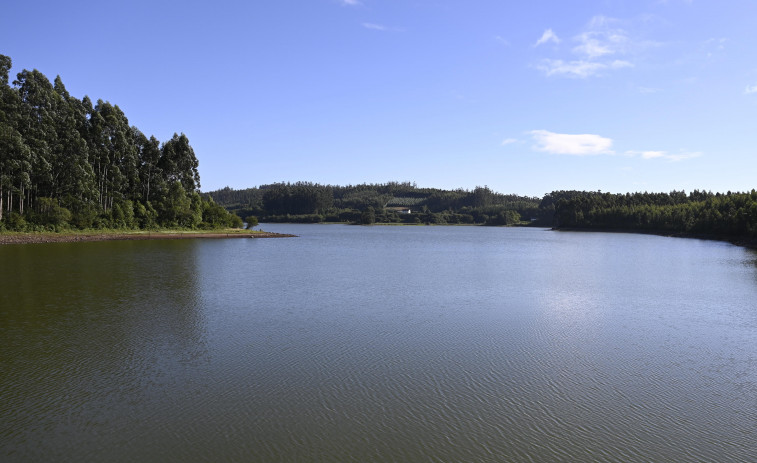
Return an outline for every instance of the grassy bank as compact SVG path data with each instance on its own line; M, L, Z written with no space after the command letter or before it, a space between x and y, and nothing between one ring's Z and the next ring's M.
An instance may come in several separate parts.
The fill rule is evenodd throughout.
M6 232L0 233L0 244L21 244L67 242L105 241L114 240L147 240L170 239L203 239L238 238L265 238L292 237L296 235L272 233L259 230L249 230L234 228L227 229L205 230L176 229L148 230L73 230L58 232L32 232L28 233L14 232Z

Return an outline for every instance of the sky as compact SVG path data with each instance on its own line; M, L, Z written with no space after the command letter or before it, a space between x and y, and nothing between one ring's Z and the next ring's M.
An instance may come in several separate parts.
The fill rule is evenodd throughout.
M175 133L186 133L198 159L203 192L228 187L242 189L281 181L304 181L336 185L409 181L423 187L472 189L484 185L498 192L537 196L556 190L597 190L613 192L692 190L747 191L757 187L757 0L529 0L301 0L133 1L6 2L0 13L0 53L13 58L12 76L24 69L38 69L52 81L59 74L71 95L117 103L135 127L166 142Z

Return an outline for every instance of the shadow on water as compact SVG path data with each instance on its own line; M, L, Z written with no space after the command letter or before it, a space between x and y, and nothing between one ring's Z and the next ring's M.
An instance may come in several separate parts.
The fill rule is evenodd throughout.
M142 242L117 241L110 242L0 246L0 340L1 402L0 445L0 454L13 455L16 451L39 452L36 456L48 459L73 454L66 436L85 435L92 430L139 426L134 421L139 414L135 407L149 407L167 383L181 380L183 371L203 362L206 353L204 316L200 309L195 257L195 243L190 241ZM43 429L47 439L31 445ZM2 448L12 442L21 448Z

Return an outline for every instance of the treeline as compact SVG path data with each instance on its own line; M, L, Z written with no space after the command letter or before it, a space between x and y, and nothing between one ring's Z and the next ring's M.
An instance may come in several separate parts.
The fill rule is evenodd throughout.
M708 236L738 239L757 239L757 191L753 190L748 193L714 193L695 190L687 195L684 191L675 191L668 193L639 193L617 194L594 192L560 191L547 194L540 204L541 209L554 211L554 226L559 228L614 229Z
M554 191L540 198L495 193L487 187L478 187L472 190L445 190L430 188L418 188L415 184L392 182L384 184L369 184L338 186L299 182L295 183L279 183L241 190L226 188L208 193L220 204L244 217L255 216L266 222L314 222L476 224L497 225L526 224L559 228L638 231L657 233L706 236L731 239L757 239L757 190L746 193L715 193L697 190L691 192L677 191L666 193L635 193L617 194L583 191Z
M151 228L160 227L211 228L242 225L240 219L209 199L200 197L198 162L186 136L176 134L169 140L162 143L153 136L148 137L130 123L118 106L99 99L94 105L88 96L80 100L70 95L58 75L52 84L39 70L22 70L10 85L9 76L12 62L9 57L0 54L0 229L20 231L101 228Z
M342 186L324 185L305 182L291 183L278 183L242 190L226 188L205 194L220 204L243 217L256 216L263 222L302 222L397 223L464 224L508 225L526 222L550 223L551 215L545 216L539 208L540 198L496 193L487 187L477 187L472 190L446 190L431 188L419 188L412 182L390 182L383 184L366 184Z

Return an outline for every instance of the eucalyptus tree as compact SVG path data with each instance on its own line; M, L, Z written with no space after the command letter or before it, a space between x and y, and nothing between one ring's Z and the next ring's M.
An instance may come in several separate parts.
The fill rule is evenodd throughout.
M52 181L50 197L58 199L65 198L73 198L82 202L91 190L93 178L93 172L88 161L88 146L82 135L82 129L86 122L86 116L80 102L70 96L62 82L61 78L57 75L53 88L60 98L55 101L54 123L56 132L55 143L51 148Z
M200 189L200 178L198 170L199 163L186 135L182 133L181 135L174 133L172 139L164 143L162 147L162 151L158 166L162 172L164 179L168 184L172 184L177 181L180 182L183 188L187 193Z
M90 119L90 146L94 151L96 163L95 173L97 180L99 202L104 211L108 211L113 205L116 200L120 201L131 197L138 196L137 150L127 118L117 105L112 105L99 99L93 110Z
M162 177L162 171L158 166L161 156L160 142L153 135L149 139L138 129L132 126L132 132L137 150L139 179L140 183L140 198L145 202L153 200L152 192L159 191L165 188L165 183Z

